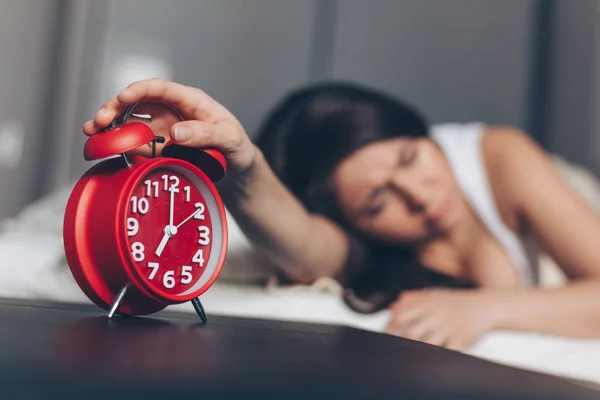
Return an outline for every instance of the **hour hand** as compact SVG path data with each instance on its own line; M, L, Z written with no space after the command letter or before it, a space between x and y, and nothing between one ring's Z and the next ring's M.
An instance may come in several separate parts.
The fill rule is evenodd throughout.
M157 257L160 257L170 237L170 235L166 232L165 232L157 249L155 253Z
M157 257L160 257L169 239L176 234L177 234L177 227L170 225L168 225L164 230L164 234L155 253Z

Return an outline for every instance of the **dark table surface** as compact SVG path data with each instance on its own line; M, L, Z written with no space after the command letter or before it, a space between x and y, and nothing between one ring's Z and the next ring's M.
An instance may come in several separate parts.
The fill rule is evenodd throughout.
M109 321L103 311L91 306L0 299L0 398L57 398L166 399L187 397L202 398L271 398L277 395L287 398L412 398L435 399L600 399L600 392L568 380L500 365L426 344L346 327L213 316L209 315L208 324L201 324L195 314L161 312L149 317L117 317Z

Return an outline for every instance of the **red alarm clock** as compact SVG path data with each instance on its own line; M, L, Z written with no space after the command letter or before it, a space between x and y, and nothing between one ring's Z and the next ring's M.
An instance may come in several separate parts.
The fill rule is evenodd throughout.
M169 305L191 301L202 320L206 323L206 316L198 297L216 281L224 262L227 248L227 222L223 204L213 182L225 176L226 166L225 158L219 150L189 148L169 142L165 144L160 157L156 157L156 143L164 143L165 138L155 135L149 126L141 122L127 122L135 105L131 105L103 131L88 138L84 148L85 160L107 159L93 166L77 182L68 200L64 220L64 246L69 267L78 285L90 300L113 316L115 312L126 315L142 315L154 313ZM148 144L152 145L152 157L135 156L128 157L127 153Z

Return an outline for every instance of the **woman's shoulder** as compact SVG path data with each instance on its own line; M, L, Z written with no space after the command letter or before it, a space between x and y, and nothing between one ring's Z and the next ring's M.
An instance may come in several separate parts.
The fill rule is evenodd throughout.
M488 171L496 173L506 178L510 178L514 174L526 167L528 163L532 161L530 157L544 155L544 152L530 136L527 132L512 126L490 125L483 128L481 142L483 157Z
M455 164L462 162L462 159L470 154L474 155L477 160L481 159L488 173L503 181L511 181L513 177L541 156L546 157L545 153L526 132L513 126L491 125L472 122L474 123L448 123L432 125L430 129L431 137L440 145L447 156L453 160Z
M430 134L436 139L440 138L449 140L455 143L480 137L482 138L484 157L503 157L516 148L519 151L534 143L528 133L514 126L502 125L490 125L478 122L472 122L468 123L441 123L430 125Z
M431 136L441 147L446 155L455 164L464 164L464 157L470 157L477 162L483 162L488 175L492 174L494 178L499 178L503 181L512 177L530 162L529 157L532 153L538 153L542 152L526 132L513 126L491 125L472 122L474 123L448 123L432 125L430 129Z
M485 126L481 141L483 159L493 196L504 219L511 228L519 230L519 210L523 200L523 181L521 177L525 174L529 175L534 171L539 171L536 165L548 158L546 153L539 147L535 141L527 132L511 126Z

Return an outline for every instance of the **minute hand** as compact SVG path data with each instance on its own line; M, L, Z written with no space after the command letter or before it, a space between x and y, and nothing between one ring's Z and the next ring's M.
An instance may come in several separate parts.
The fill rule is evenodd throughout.
M169 213L169 226L173 226L174 220L173 222L174 214L174 196L175 190L174 186L171 186L170 191Z
M185 223L197 214L200 210L201 209L198 209L184 220L178 225L176 226L177 230L179 228Z

